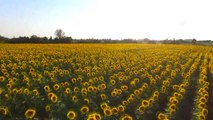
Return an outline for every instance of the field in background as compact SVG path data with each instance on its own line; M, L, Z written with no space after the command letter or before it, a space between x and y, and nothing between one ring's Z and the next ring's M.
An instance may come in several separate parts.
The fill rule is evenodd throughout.
M85 119L92 120L113 120L122 119L120 120L143 119L148 120L157 119L161 120L168 119L176 119L180 120L197 119L201 120L208 119L213 119L213 86L212 82L213 78L213 48L207 46L185 45L128 44L57 44L53 45L49 44L0 44L0 119L23 119L27 118L50 119L74 119L81 120Z

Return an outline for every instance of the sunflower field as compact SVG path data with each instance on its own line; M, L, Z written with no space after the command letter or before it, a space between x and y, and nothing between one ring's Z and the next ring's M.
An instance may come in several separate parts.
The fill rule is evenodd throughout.
M185 45L142 44L0 44L0 119L5 120L21 120L25 119L36 120L123 120L199 120L213 119L213 47L209 46Z

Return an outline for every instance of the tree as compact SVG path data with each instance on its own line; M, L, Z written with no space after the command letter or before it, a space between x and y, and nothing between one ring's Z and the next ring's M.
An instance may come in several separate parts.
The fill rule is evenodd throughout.
M64 37L65 37L65 31L64 33L62 29L58 29L55 31L55 35L60 39Z
M192 42L192 44L196 44L197 40L195 39L193 39Z

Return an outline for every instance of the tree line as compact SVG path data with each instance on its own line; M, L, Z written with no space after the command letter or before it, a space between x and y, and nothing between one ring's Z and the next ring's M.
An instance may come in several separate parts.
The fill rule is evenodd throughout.
M159 44L157 43L164 44L211 44L212 46L213 42L213 41L209 40L202 41L198 41L195 39L188 39L182 40L184 39L180 39L174 40L176 39L168 40L169 39L163 40L151 40L147 38L138 40L134 39L124 39L120 40L104 39L97 39L93 38L83 39L74 39L71 37L65 36L65 32L61 29L57 29L55 32L56 37L55 38L49 37L41 37L34 35L30 36L32 37L28 37L24 36L24 37L19 36L21 37L8 38L1 36L0 37L0 43L144 43Z

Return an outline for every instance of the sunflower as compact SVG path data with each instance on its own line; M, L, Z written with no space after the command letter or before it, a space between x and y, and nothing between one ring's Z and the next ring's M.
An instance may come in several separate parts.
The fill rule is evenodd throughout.
M106 84L101 84L101 89L104 89L102 90L106 89Z
M68 93L70 93L71 89L70 91L70 88L66 88L65 91Z
M25 117L28 119L32 119L35 115L36 114L36 110L33 108L29 108L31 109L27 109L25 113Z
M143 112L145 109L145 107L143 106L139 106L138 110L139 112Z
M117 108L119 112L123 112L125 109L123 105L119 105Z
M94 112L96 113L90 113L87 118L86 120L101 120L101 114Z
M34 88L33 93L36 97L38 95L38 91L39 90L35 89Z
M203 114L198 114L197 117L198 120L206 120L206 116Z
M143 105L141 106L148 107L150 104L148 100L143 100L141 104Z
M124 116L123 114L120 118L120 120L133 120L133 119L130 115L126 114Z
M105 109L104 108L104 112L103 110L105 116L111 116L112 114L112 113L111 109L107 109L109 108Z
M208 113L208 109L204 108L202 110L202 114L206 116Z
M77 115L74 111L70 110L69 112L68 110L67 117L68 119L71 120L75 119L77 116Z
M115 115L119 114L118 113L118 109L115 107L112 108L112 113Z
M101 75L99 78L100 81L103 81L104 79L103 75L102 77Z
M169 109L174 109L172 110L176 109L176 104L170 104L169 107Z
M87 89L88 92L92 92L94 89L94 87L93 86L89 86Z
M55 103L59 100L58 99L57 95L53 94L50 98L53 103Z
M0 114L5 116L8 115L9 111L7 107L1 106L0 107Z
M55 94L51 92L47 94L48 98L51 99L51 97Z
M140 93L139 90L134 90L134 94L137 95L141 94Z
M142 86L143 90L144 89L148 88L148 84L146 83L145 82Z
M110 80L110 84L113 85L117 84L116 83L116 81L114 80Z
M113 90L111 93L111 96L114 97L118 94Z
M175 109L169 109L169 113L170 115L174 115L176 113Z
M76 97L75 95L71 97L72 101L76 103L78 100L77 95Z
M123 99L122 104L124 106L128 105L128 103L125 99L124 101Z
M155 99L154 98L150 98L149 101L150 105L151 104L153 103Z
M72 78L71 81L73 84L76 83L77 79L76 78Z
M128 97L127 100L128 103L131 103L134 99L132 97Z
M198 105L198 109L199 107L201 109L206 107L205 103L199 103Z
M45 85L44 88L44 89L46 92L50 92L50 88L49 85Z
M4 76L0 76L0 82L4 82L5 79Z
M60 87L58 84L55 84L53 87L53 89L57 91Z
M91 103L89 102L91 101L87 98L83 98L85 99L83 101L87 104Z
M50 105L46 105L45 107L45 111L48 112L50 111Z
M121 90L125 91L128 90L128 86L126 85L122 85L121 88Z
M105 100L106 99L106 95L105 94L101 94L100 96L102 100Z
M82 114L88 113L89 111L89 107L87 106L82 106L80 110Z
M79 92L79 88L78 87L74 87L74 91L75 93Z
M101 109L106 109L108 106L109 105L105 102L104 102L100 104Z
M167 119L166 115L162 113L159 113L157 116L158 120L163 120Z
M130 84L133 88L136 84L135 81L131 81Z
M15 88L12 90L14 95L16 95L18 93L18 89Z
M206 103L207 101L208 100L204 97L201 97L199 100L200 103Z
M27 87L26 89L25 87L24 92L25 95L29 95L30 93L29 89Z

